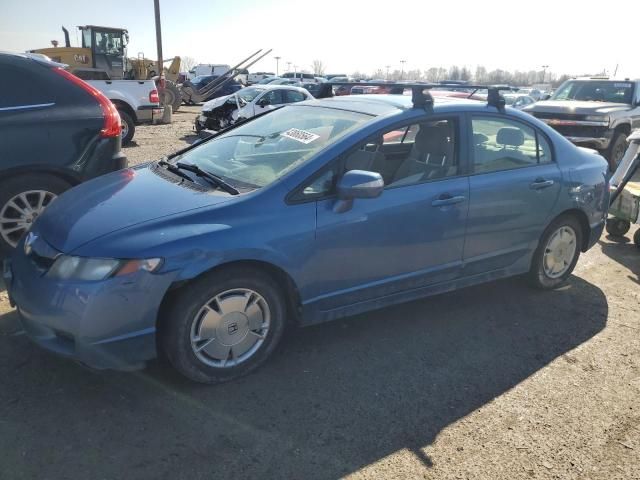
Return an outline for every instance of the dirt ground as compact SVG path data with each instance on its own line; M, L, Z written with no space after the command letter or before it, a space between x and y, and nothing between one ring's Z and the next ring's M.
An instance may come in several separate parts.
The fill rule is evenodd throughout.
M0 283L0 479L245 479L381 479L640 479L640 253L631 242L615 242L605 236L579 263L567 286L553 293L530 290L520 278L496 282L290 333L276 356L261 370L236 382L210 387L188 383L160 362L153 362L146 371L131 373L91 371L38 349L24 336ZM126 149L132 164L161 157L190 141L193 113L181 112L171 126L138 127L135 146Z

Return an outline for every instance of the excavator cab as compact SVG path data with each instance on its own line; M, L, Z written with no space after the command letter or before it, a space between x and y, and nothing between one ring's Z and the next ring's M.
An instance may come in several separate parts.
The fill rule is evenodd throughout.
M123 79L125 69L124 60L126 57L126 47L129 39L127 29L122 29L105 27L90 25L78 27L82 35L82 48L91 50L92 63L92 67L98 70L105 71L111 79Z

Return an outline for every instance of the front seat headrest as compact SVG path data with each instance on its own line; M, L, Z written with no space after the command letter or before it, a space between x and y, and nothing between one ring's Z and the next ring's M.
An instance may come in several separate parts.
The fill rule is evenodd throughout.
M505 127L498 130L496 141L499 144L516 147L523 145L524 141L524 134L520 129L516 128L509 128Z

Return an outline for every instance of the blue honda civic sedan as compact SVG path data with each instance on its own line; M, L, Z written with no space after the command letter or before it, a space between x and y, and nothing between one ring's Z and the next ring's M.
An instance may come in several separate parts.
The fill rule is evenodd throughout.
M99 177L62 195L39 217L4 269L8 289L27 334L42 347L96 368L133 369L162 353L179 372L198 382L214 383L236 378L257 368L274 352L287 326L313 324L505 277L526 274L533 285L547 290L559 286L569 277L580 255L596 243L605 222L609 199L607 163L598 153L575 146L541 121L497 103L450 98L413 95L369 95L320 99L289 105L234 127L165 159Z

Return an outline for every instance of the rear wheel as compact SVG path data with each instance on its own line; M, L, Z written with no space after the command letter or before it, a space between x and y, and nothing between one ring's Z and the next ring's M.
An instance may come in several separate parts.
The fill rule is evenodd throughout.
M165 86L163 96L161 103L166 106L169 105L172 107L172 112L177 112L182 103L182 98L181 93L176 84L169 81L165 81Z
M606 220L606 230L611 236L618 237L623 237L629 230L631 225L629 221L613 217Z
M135 133L135 124L132 118L128 113L123 110L118 110L122 123L122 145L127 145L132 139Z
M563 284L571 274L578 260L582 243L582 227L575 217L567 215L558 218L551 223L544 232L537 250L534 255L529 273L530 282L537 288L544 289L553 289Z
M182 288L176 295L159 325L161 348L171 364L182 374L194 381L212 384L231 380L247 374L265 362L274 351L284 332L286 316L286 308L283 296L272 278L261 271L247 268L228 268L213 272Z
M0 183L0 254L9 254L19 241L29 230L34 221L40 216L46 207L60 194L72 186L69 183L57 177L44 174L30 174L11 178Z
M634 232L633 240L636 247L640 248L640 229L637 229L635 233Z

